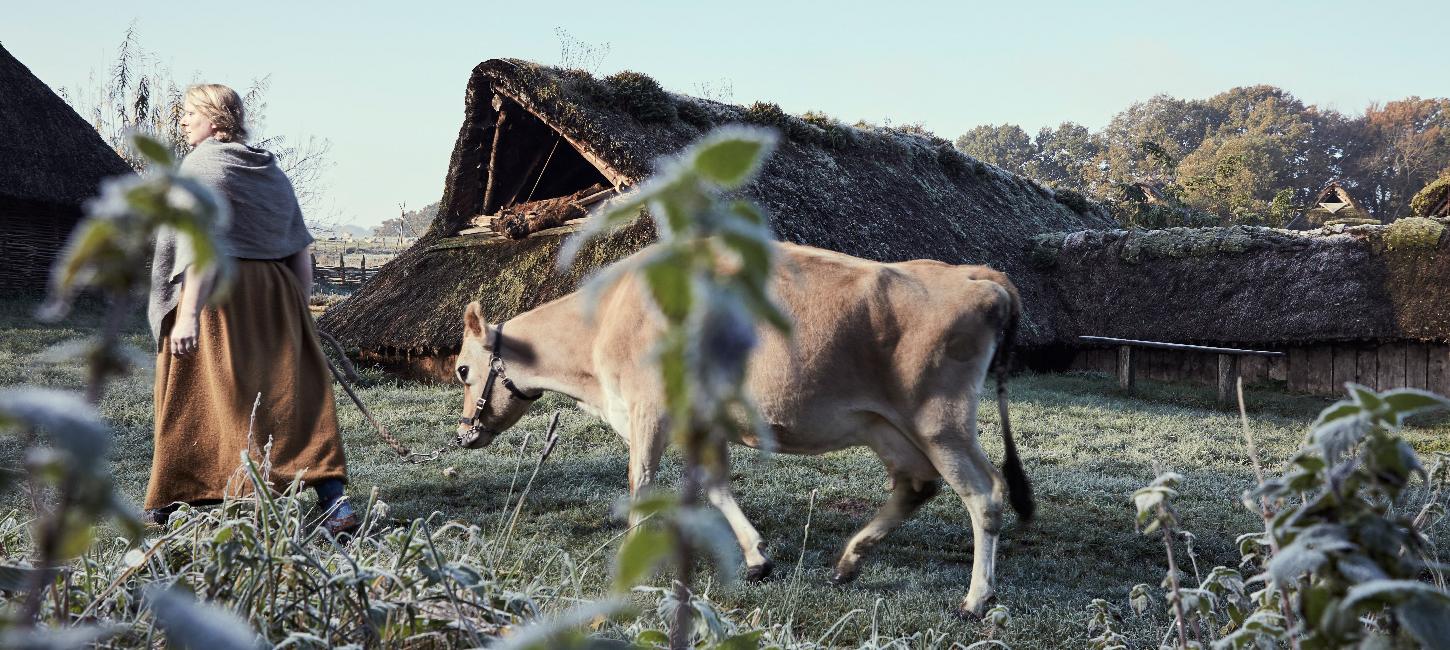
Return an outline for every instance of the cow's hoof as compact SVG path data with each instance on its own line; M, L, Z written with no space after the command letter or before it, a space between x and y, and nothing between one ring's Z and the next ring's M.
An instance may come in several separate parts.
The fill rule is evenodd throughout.
M830 578L830 582L838 586L844 586L854 581L859 576L859 569L855 568L844 570L838 568Z
M978 599L976 603L971 603L971 599L964 600L960 607L956 610L956 616L964 620L974 622L981 621L987 612L997 600L994 592L984 598Z
M772 575L774 566L773 561L767 560L762 564L753 566L748 566L745 573L745 580L752 583L764 581Z

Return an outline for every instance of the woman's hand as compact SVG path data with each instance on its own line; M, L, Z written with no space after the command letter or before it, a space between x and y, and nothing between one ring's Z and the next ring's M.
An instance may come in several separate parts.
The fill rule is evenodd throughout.
M200 275L196 273L194 266L188 266L185 271L180 297L170 335L170 347L174 356L185 357L195 352L198 348L199 315L203 305L211 293L214 277L211 273Z
M198 347L198 327L199 319L194 316L188 318L178 317L173 324L170 334L170 345L172 354L177 357L187 357L196 351Z

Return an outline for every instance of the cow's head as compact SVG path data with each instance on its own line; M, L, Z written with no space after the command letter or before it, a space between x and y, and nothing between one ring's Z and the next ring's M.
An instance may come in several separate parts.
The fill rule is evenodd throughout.
M454 443L467 448L479 448L489 445L496 436L514 425L541 394L526 394L508 377L505 359L524 360L531 358L532 350L512 339L505 339L502 334L502 325L492 326L485 322L479 301L467 305L464 316L464 332L454 374L464 385L464 403Z

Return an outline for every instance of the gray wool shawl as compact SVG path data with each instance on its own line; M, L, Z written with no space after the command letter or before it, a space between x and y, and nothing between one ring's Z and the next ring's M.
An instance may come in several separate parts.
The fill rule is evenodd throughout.
M194 179L215 192L231 208L231 217L221 237L221 253L235 258L269 260L286 258L304 249L314 241L307 228L291 182L282 171L272 153L236 142L224 143L210 138L198 144L179 166L180 174ZM163 336L162 326L167 315L178 306L183 272L195 259L189 240L170 227L162 227L157 235L152 268L152 280L148 308L148 319L158 347Z

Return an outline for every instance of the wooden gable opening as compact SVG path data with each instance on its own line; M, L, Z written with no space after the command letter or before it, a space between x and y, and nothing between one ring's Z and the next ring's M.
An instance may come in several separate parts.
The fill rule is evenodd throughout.
M597 157L582 150L580 146L522 105L505 95L496 93L492 102L496 117L484 161L482 212L463 224L459 235L488 234L490 239L516 240L539 234L561 234L575 230L594 205L617 194L623 187L623 178Z
M1286 224L1285 228L1293 230L1309 230L1333 224L1358 225L1378 222L1354 200L1348 191L1337 181L1331 181L1316 195L1309 208Z

